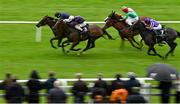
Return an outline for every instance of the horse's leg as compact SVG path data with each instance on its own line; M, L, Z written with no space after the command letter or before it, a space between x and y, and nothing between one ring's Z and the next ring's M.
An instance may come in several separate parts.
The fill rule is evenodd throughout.
M157 53L154 47L154 45L149 45L148 54L149 55L156 56L156 55L160 57L160 58L164 58L164 57ZM151 54L150 51L153 51L154 53L155 54Z
M70 48L69 51L66 52L70 52L70 50L74 51L78 51L82 49L81 48L75 49L73 48L80 43L79 42L80 41L74 42L73 43Z
M140 48L137 46L136 47L132 41L133 40L130 36L128 39L128 40L131 44L132 46L138 49L142 49Z
M67 53L66 52L64 47L68 45L63 45L69 42L68 40L64 40L66 41L62 42L62 47L61 45L63 53Z
M112 40L116 40L104 29L102 29L104 34L106 34L108 38L108 39Z
M121 37L121 41L120 48L123 48L124 46L125 38L123 37Z
M60 44L62 40L62 38L60 38L59 37L58 42L57 46L59 47L62 47Z
M81 53L89 49L91 45L91 39L88 39L87 44L85 50L84 48L82 52L79 53Z
M168 56L170 53L173 55L173 53L177 45L177 43L173 42L169 43L171 42L167 42L169 46L171 49L166 53L165 58L166 60Z
M132 41L138 45L141 45L133 38L135 37L132 37Z
M143 41L141 38L140 43L137 42L134 38L135 37L132 37L132 41L136 43L139 47L141 50L143 46L142 40Z
M50 39L51 46L54 48L58 48L54 46L53 41L54 40L58 40L58 37L54 37Z
M64 43L64 47L68 46L68 45L70 45L69 40L68 39L63 42L66 42ZM62 47L60 46L60 43L58 43L58 46ZM58 41L59 42L59 41ZM66 44L65 44L66 43Z

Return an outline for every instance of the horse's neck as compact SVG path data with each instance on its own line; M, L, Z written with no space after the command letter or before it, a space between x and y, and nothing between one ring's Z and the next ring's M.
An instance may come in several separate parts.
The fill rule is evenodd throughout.
M52 30L53 26L57 23L53 21L52 21L48 21L47 24Z
M125 24L121 22L118 22L116 23L112 26L118 30L122 30L125 26Z

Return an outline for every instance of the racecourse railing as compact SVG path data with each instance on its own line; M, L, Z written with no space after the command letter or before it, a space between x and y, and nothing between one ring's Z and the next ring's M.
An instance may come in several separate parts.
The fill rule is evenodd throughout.
M156 96L159 94L152 94L150 90L152 88L151 84L146 81L151 81L154 79L150 78L135 78L141 83L142 87L140 91L142 95L144 95L147 100L149 101L151 95L152 96ZM61 87L64 91L69 92L68 90L72 87L70 83L77 81L77 79L59 79L57 80L61 81ZM93 87L94 83L94 82L98 80L97 78L82 78L82 80L87 82L88 83L88 87L90 88ZM115 80L115 78L104 78L102 79L108 82ZM22 84L27 82L29 80L17 80L17 82ZM44 82L48 79L40 79L41 82ZM130 78L120 78L123 80L127 80ZM42 93L41 94L42 96L46 96L46 94ZM71 96L71 93L67 93L67 95ZM4 96L4 94L0 94L0 97ZM0 84L2 81L4 80L0 80ZM24 88L26 88L25 86Z
M158 93L151 92L151 89L157 88L156 86L152 85L147 81L155 81L151 78L135 78L141 83L141 87L140 92L149 103L151 102L150 97L153 96L160 96L160 94ZM61 88L65 91L68 96L72 96L71 92L70 94L69 91L70 90L72 86L72 82L74 82L78 80L79 79L56 79L60 81L61 81ZM94 84L94 82L98 80L97 78L82 78L83 81L87 82L89 88L92 88ZM114 78L104 78L102 79L108 82L110 82L116 79ZM17 82L22 84L22 85L28 81L29 80L17 80ZM40 93L40 96L47 96L47 93ZM40 79L41 82L44 82L48 79ZM123 80L127 80L130 78L120 78ZM4 95L5 94L0 94L0 97L3 97ZM175 96L175 94L170 94L171 96ZM2 80L0 80L0 83L4 81ZM28 89L26 88L28 87L24 86L25 89ZM92 94L90 93L86 94L88 95Z
M37 21L0 21L0 24L36 24L39 22ZM39 28L36 27L35 41L37 42L41 42L41 27ZM179 24L180 22L180 21L159 21L160 23L171 24ZM103 24L106 22L100 21L91 21L93 22L88 22L86 23L93 24Z

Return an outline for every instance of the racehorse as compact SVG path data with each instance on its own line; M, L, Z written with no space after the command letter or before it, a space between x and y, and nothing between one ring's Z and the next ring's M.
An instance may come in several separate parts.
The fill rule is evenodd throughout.
M121 47L124 46L124 42L126 38L129 42L130 42L132 46L138 49L141 49L143 45L141 40L140 44L137 42L136 41L134 38L134 36L138 35L139 33L139 32L135 30L136 31L132 31L127 25L125 22L125 20L119 20L124 18L119 14L116 14L115 11L112 11L110 15L109 13L109 15L105 20L105 24L103 28L103 31L106 32L106 28L107 29L112 26L113 27L118 31L119 35L121 38ZM140 17L140 19L146 18L144 17Z
M51 29L54 35L54 37L50 39L51 46L54 48L58 48L54 46L53 43L54 40L58 40L58 46L61 47L60 44L63 38L67 37L67 34L63 33L59 34L54 31L53 27L56 23L57 21L58 20L53 18L53 17L48 16L44 16L36 25L38 27L48 25Z
M177 37L180 37L180 33L177 31L173 29L168 27L164 28L164 37L162 41L165 41L168 45L170 48L170 50L166 53L165 57L164 57L158 53L156 51L154 47L155 44L157 43L155 37L155 33L151 30L147 29L145 25L142 21L139 21L132 26L133 31L135 28L135 30L139 30L139 32L141 36L145 43L149 48L147 53L148 55L159 56L159 57L165 59L163 58L167 59L167 58L170 53L173 57L173 53L177 45L177 43L175 41ZM154 53L149 53L152 51Z
M89 34L83 34L81 39L80 35L81 35L79 31L77 29L73 28L65 23L64 24L63 20L58 20L60 21L57 21L53 28L55 31L55 33L60 34L63 32L66 32L68 35L69 33L68 38L66 41L62 42L62 48L64 53L68 53L70 50L75 51L81 50L80 49L81 48L75 49L74 47L79 44L80 40L81 41L89 40L87 41L87 45L85 49L82 50L84 51L81 51L81 53L91 48L95 47L95 42L98 38L102 37L104 33L101 27L100 27L96 25L89 25L88 32L89 30ZM64 45L68 43L72 43L72 44L69 50L65 52L65 51L64 47L67 45ZM109 34L107 34L106 34L110 40L111 39L110 37L112 37L107 35Z

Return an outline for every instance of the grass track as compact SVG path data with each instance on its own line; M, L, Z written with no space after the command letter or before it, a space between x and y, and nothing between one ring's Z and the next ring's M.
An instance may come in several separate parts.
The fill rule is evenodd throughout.
M124 48L120 48L120 40L119 38L113 41L109 40L106 40L102 38L97 41L94 49L88 51L84 54L78 57L75 52L71 53L68 55L64 55L60 49L56 50L50 47L49 40L52 36L52 33L48 27L43 27L42 32L43 36L42 38L42 42L36 43L34 39L35 29L35 25L23 24L0 24L0 79L3 79L5 73L10 72L14 74L20 78L18 79L28 79L30 72L34 69L39 70L41 78L47 78L47 73L49 70L53 70L57 72L57 77L62 78L73 78L75 72L80 72L84 73L84 77L95 77L98 72L104 73L104 77L113 77L115 73L120 72L126 77L126 73L129 71L134 71L139 77L144 77L146 72L146 68L150 65L157 62L160 63L167 63L175 67L180 71L180 46L178 45L175 51L175 57L170 57L166 62L156 57L146 55L147 48L148 47L144 46L142 51L140 51L131 47L127 41ZM180 0L164 0L166 1L158 0L95 0L50 0L0 0L0 20L29 21L37 21L41 19L45 15L53 16L54 13L58 11L62 11L70 13L74 15L80 15L84 17L89 21L102 21L113 10L114 10L122 14L119 10L120 7L124 5L131 7L135 9L139 15L152 17L158 20L179 20L180 14L178 11L180 8ZM168 50L168 46L160 47L157 46L156 48L162 55ZM167 26L174 28L180 31L180 24L168 24ZM114 36L112 37L118 37L117 32L112 28L107 31ZM82 44L76 47L84 47L86 43L80 43ZM177 39L178 44L180 44L180 39ZM157 100L153 100L154 102L158 102Z

